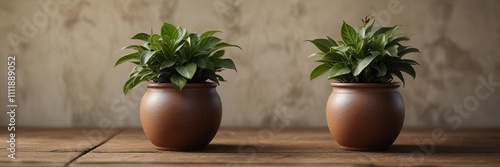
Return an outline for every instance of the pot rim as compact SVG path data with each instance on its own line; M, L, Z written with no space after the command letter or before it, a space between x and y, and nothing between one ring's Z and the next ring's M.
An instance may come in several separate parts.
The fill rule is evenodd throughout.
M203 83L186 83L186 84L183 89L188 88L214 88L218 85L216 83L212 82L205 82ZM171 83L158 83L150 81L148 81L147 84L147 88L174 88L174 85Z
M346 83L332 82L329 84L333 87L352 88L396 88L400 87L401 83L400 82L382 83Z

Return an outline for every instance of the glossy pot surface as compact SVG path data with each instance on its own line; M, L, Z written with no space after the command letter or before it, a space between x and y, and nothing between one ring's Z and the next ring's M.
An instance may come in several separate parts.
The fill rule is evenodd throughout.
M400 83L331 83L332 88L332 92L328 99L326 113L327 121L330 132L335 140L343 149L354 150L381 150L386 149L391 146L399 134L403 125L405 112L404 101L398 90Z
M147 90L142 99L140 106L140 116L143 129L147 137L157 149L164 150L170 150L185 151L201 149L208 145L217 132L220 125L222 114L222 107L220 98L217 92L215 83L189 83L180 91L174 89L173 85L168 83L153 83L149 82L147 86Z

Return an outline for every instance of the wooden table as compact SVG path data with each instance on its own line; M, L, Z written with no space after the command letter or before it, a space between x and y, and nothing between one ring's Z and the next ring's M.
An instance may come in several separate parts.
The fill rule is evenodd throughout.
M52 129L18 128L16 134L16 160L7 159L6 143L2 142L0 152L0 166L76 166L80 167L95 166L161 166L170 165L193 166L338 166L349 164L356 166L430 166L500 166L500 129L443 130L446 138L433 142L433 129L404 129L395 143L389 150L377 152L361 152L341 150L332 138L326 128L221 128L215 138L206 149L193 152L175 152L155 150L143 133L142 129ZM0 141L8 140L6 131L2 130L0 134Z

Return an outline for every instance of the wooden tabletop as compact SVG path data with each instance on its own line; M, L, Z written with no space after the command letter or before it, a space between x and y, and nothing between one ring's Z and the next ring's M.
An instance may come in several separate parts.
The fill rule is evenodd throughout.
M221 128L215 138L206 149L193 152L176 152L155 150L141 129L54 129L18 128L16 132L16 160L7 157L7 142L2 142L0 152L0 166L73 166L77 167L98 166L170 166L174 165L187 166L329 166L343 166L347 165L362 166L463 166L500 166L500 129L444 130L444 138L436 138L435 132L441 129L404 129L395 143L389 150L376 152L342 151L332 138L326 128ZM0 141L7 141L9 136L3 129L0 135Z

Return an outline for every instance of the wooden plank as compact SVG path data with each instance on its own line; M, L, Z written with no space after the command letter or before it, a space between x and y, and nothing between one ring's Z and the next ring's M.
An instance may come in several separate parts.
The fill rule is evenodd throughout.
M117 130L103 131L96 129L64 129L58 128L54 129L42 128L18 128L16 132L16 159L14 160L7 157L8 152L5 148L4 151L0 151L0 166L36 166L41 164L41 166L61 166L80 156L82 153L86 152L97 145L100 144L114 134L118 132ZM0 137L0 141L8 141L8 135L3 133Z
M309 166L338 166L352 165L359 166L384 165L453 166L495 165L500 164L500 129L469 129L454 131L446 131L447 139L440 142L432 141L432 129L405 129L395 143L389 150L374 152L358 152L339 149L326 128L289 128L274 130L267 128L222 128L212 142L206 149L193 152L182 152L160 151L155 149L146 137L141 129L127 129L98 147L95 146L102 143L117 131L106 133L90 129L83 131L83 129L25 129L18 132L18 149L16 161L12 161L6 157L6 151L0 152L0 166L60 166L72 160L77 159L69 166L159 166L170 165L193 166ZM1 134L0 140L7 140L7 135ZM430 155L425 155L427 148L432 150L426 153ZM91 148L96 148L88 153Z
M253 152L257 151L270 153L275 152L295 152L299 153L306 152L347 152L344 150L335 149L337 146L326 129L321 129L311 129L302 131L300 130L292 130L274 133L273 136L269 136L259 135L259 129L236 129L221 129L212 142L206 149L197 151L200 152L225 152L223 153ZM93 151L99 153L118 153L122 152L127 153L160 153L165 151L156 150L146 137L141 129L128 129Z
M369 159L363 155L351 153L296 153L292 154L288 153L210 153L188 152L168 152L157 153L91 153L81 157L75 163L155 163L180 164L201 164L205 163L210 164L214 163L219 164L257 163L289 164L322 163L372 163Z

